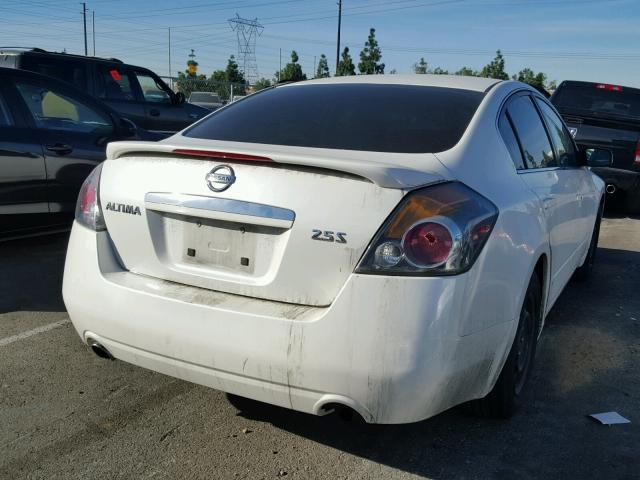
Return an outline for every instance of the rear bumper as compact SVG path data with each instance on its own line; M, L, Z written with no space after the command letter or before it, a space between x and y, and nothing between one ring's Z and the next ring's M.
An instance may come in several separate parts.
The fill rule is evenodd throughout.
M636 172L617 168L607 167L601 168L592 168L591 170L602 179L607 185L611 184L616 186L616 188L626 192L631 192L640 194L640 172Z
M313 414L322 414L325 405L337 403L348 405L360 413L366 421L380 423L406 423L427 418L460 403L486 394L493 384L513 338L515 321L504 322L470 335L460 336L469 273L457 277L419 278L352 275L330 307L317 308L253 299L170 283L124 271L117 262L107 232L97 233L76 224L71 234L65 268L63 295L71 320L84 341L91 337L104 345L116 358L176 377L235 394Z

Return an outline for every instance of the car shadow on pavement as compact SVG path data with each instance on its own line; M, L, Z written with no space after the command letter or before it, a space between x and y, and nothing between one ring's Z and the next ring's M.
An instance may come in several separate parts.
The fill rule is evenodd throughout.
M454 408L426 421L405 425L368 425L356 420L346 422L335 415L316 417L233 396L227 396L241 416L273 425L278 428L366 459L421 476L437 479L478 478L510 479L515 478L637 478L640 467L636 449L640 442L640 417L637 409L640 399L640 383L637 373L640 368L640 294L640 252L599 248L593 276L585 283L571 282L550 313L539 345L535 369L524 406L512 420L485 420L467 415L462 407ZM588 419L587 414L614 410L632 420L632 425L605 427Z
M65 257L68 240L68 234L56 234L30 238L7 241L0 244L0 314L15 311L34 311L65 312L65 307L62 298L62 283Z

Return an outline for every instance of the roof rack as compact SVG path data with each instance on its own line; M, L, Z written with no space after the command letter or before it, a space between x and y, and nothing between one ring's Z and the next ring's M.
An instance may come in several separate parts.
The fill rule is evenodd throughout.
M0 47L0 51L7 50L13 50L28 51L47 52L44 50L39 48L33 47L13 46L6 46L4 47Z
M8 46L6 47L0 47L0 53L6 50L13 51L26 51L30 52L50 54L59 55L63 55L71 57L84 58L89 58L94 60L105 61L111 61L121 63L125 63L121 60L116 58L105 58L81 55L64 52L54 52L35 47Z

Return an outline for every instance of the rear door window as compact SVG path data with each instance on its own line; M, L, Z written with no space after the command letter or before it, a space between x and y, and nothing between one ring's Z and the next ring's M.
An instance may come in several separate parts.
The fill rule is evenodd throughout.
M507 115L506 111L501 114L498 122L498 126L502 137L509 152L512 160L517 170L521 170L526 168L524 162L521 150L511 124L511 122Z
M562 121L554 111L543 100L535 99L536 102L541 112L552 140L553 145L558 164L563 167L578 167L575 149L570 135Z
M96 93L97 97L105 100L126 101L137 101L129 73L125 68L117 66L101 65L96 68Z
M113 129L112 123L107 117L81 102L65 94L34 83L26 82L20 80L15 82L17 88L31 115L37 128L53 130L62 130L86 133L93 133L107 136L112 133Z
M507 107L507 111L512 121L524 155L527 168L547 168L557 166L554 152L539 114L533 103L531 98L527 95L520 95L510 101Z
M482 92L450 88L402 85L360 84L321 84L284 86L261 91L214 113L190 128L183 135L188 137L264 144L367 151L407 153L432 153L450 149L460 140L484 96Z

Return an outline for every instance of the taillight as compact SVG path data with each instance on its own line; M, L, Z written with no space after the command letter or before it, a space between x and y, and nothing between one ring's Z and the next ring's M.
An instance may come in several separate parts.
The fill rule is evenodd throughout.
M478 193L458 182L451 182L424 188L410 193L405 197L387 220L370 245L356 270L357 273L400 275L451 275L464 272L471 268L490 235L498 215L496 206Z
M106 230L106 226L102 212L99 197L99 184L102 164L99 164L90 174L85 180L81 187L77 201L75 213L75 220L79 223L93 230L98 231Z
M617 85L607 84L597 84L595 88L608 91L619 91L619 92L623 91L623 87Z
M636 145L634 160L634 164L640 166L640 140L639 140Z

